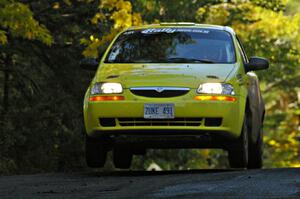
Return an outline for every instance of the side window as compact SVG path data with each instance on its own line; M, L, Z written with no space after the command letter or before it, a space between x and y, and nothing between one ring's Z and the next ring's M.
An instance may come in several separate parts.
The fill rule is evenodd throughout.
M244 49L242 45L238 36L236 36L236 38L238 42L238 48L240 53L241 53L244 63L248 63L248 59Z

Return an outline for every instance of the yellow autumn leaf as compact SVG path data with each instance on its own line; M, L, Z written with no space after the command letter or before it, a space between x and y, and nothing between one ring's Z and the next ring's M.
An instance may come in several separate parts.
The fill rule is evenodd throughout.
M276 145L277 142L275 140L271 140L267 143L272 146Z
M90 41L85 38L81 38L83 39L80 39L80 44L85 45L89 45L90 43Z
M130 15L127 11L123 10L122 10L114 12L111 16L111 19L114 20L114 28L117 29L128 27L130 27L132 24L132 18L131 13Z
M119 0L102 0L100 5L99 6L100 9L105 8L107 8L111 10L112 9L113 9L118 1Z
M91 19L91 23L94 24L96 24L105 19L105 15L103 13L97 12L99 13L96 13L94 17Z
M92 35L90 35L90 40L93 41L94 41L94 36Z
M98 48L103 45L111 41L116 36L118 32L125 28L127 28L134 25L135 26L143 24L142 18L140 13L132 13L132 5L130 1L118 0L102 0L99 6L99 9L108 9L110 13L108 16L110 16L109 19L113 21L113 25L108 33L104 34L100 39L96 38L92 35L88 38L90 43L83 39L82 38L80 43L87 46L83 53L84 56L89 57L98 57ZM100 22L105 20L107 15L104 15L102 10L98 11L91 20L91 24L96 24Z
M132 11L132 7L130 2L128 1L119 0L116 5L116 8L119 10L124 10L128 12L131 12Z
M72 4L73 3L69 0L63 0L65 4L68 4L66 5L71 6Z
M142 18L140 13L133 13L132 20L132 25L137 26L142 24Z
M55 2L52 6L53 9L59 9L60 7L60 3L59 2Z
M0 30L0 44L2 44L2 45L7 43L7 39L6 32L2 30Z

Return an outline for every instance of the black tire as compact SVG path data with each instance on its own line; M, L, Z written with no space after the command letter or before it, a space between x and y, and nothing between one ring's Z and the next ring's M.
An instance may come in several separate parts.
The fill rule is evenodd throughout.
M104 140L103 140L100 138L91 138L87 136L86 135L85 144L85 154L87 166L93 168L98 168L103 167L106 161L107 154L107 150L105 146Z
M116 168L123 169L128 169L130 168L133 156L133 154L128 148L122 147L117 147L113 149L113 159L114 165Z
M249 142L249 154L248 169L258 169L262 168L263 162L263 128L261 127L258 137L257 141L255 142ZM250 137L249 140L251 140Z
M248 135L247 122L246 115L243 124L241 135L240 137L234 145L233 147L228 150L228 156L229 164L231 168L247 168L248 162Z

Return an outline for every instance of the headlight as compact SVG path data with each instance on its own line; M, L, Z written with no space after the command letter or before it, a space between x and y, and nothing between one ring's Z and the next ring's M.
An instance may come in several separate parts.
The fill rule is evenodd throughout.
M229 84L223 83L203 83L205 84L201 84L197 90L197 93L202 94L214 94L231 95L235 95L235 93L233 89L233 86Z
M119 94L123 92L123 89L121 84L119 83L97 83L94 85L93 86L91 90L91 94L93 95L100 94Z

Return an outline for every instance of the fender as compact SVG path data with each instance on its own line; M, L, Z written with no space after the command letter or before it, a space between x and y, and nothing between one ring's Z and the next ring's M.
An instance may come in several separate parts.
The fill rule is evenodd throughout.
M262 127L263 122L264 118L265 108L264 102L261 95L259 87L259 82L257 77L255 73L253 72L249 72L247 73L248 79L248 88L247 86L248 93L246 109L247 113L248 120L249 122L248 127L250 131L251 135L251 141L255 143L257 141L260 130Z

